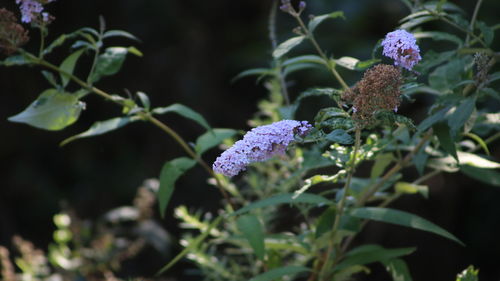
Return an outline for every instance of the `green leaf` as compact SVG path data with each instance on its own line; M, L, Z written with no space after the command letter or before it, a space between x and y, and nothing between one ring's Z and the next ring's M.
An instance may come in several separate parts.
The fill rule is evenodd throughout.
M396 192L399 193L414 194L418 193L422 194L425 198L428 198L428 186L424 185L419 185L411 183L405 182L397 182L394 187Z
M294 119L294 115L304 98L312 97L327 96L333 99L337 96L340 96L340 91L332 88L313 88L301 93L295 100L291 106L285 107L280 108L280 112L284 119Z
M250 279L249 281L272 281L287 275L291 275L298 274L298 273L310 271L310 269L302 266L283 266L285 267L276 268L268 271L264 273Z
M458 273L456 281L478 281L479 279L478 277L479 269L476 270L471 264L470 266L459 274Z
M149 97L143 92L140 91L136 93L145 109L148 111L149 111L151 103Z
M70 80L70 76L66 75L65 73L72 75L77 61L82 54L85 50L86 49L81 49L76 51L70 55L61 63L60 68L63 72L60 72L61 79L63 88L66 87Z
M467 165L463 165L459 168L464 174L474 179L479 181L493 186L500 187L500 173L496 171L491 169L487 169L479 168Z
M295 57L285 60L282 64L283 68L284 67L297 64L306 63L325 64L325 61L320 57L316 55L305 55L301 56Z
M462 128L464 124L468 121L472 114L475 108L476 100L476 96L471 96L462 101L453 113L451 113L448 119L448 124L450 128L450 134L452 139L456 139L459 129Z
M248 214L241 217L237 219L237 225L238 229L242 232L244 236L248 241L250 245L253 249L256 255L260 260L264 260L265 256L265 252L264 235L263 227L261 223L255 215Z
M371 170L370 177L373 180L381 176L385 170L392 161L394 158L392 154L393 153L385 153L377 155L375 162Z
M478 143L488 156L489 154L490 156L490 152L486 143L482 138L475 134L471 133L466 133L464 135L472 139Z
M122 127L132 122L138 120L128 116L126 117L121 117L113 118L108 120L96 122L86 131L66 139L60 143L60 146L63 146L77 139L96 136L104 134Z
M74 123L78 118L84 105L76 96L65 92L60 92L55 89L47 89L39 97L22 112L7 119L12 122L24 123L42 129L55 131L56 130L60 130Z
M224 216L219 216L211 223L210 224L206 230L204 231L197 237L174 258L167 264L156 273L156 277L160 275L166 271L174 265L181 259L188 254L198 248L199 244L208 237L212 230L213 229L218 226L222 220Z
M437 18L437 17L430 15L429 16L425 16L417 17L413 18L401 25L400 24L400 29L409 30L410 30L414 27L430 21L438 19Z
M331 230L335 219L335 214L336 212L334 207L333 206L324 211L323 213L319 218L316 225L315 236L316 240L324 234Z
M205 152L211 148L216 146L224 140L233 136L238 132L232 129L214 129L211 131L209 131L200 136L196 141L195 151L198 155L202 155Z
M325 138L329 141L342 144L352 144L354 140L353 139L345 130L340 129L336 129L325 136Z
M437 41L449 41L454 43L458 45L459 47L463 45L463 40L458 37L452 34L444 32L430 31L432 32L419 32L413 33L414 37L417 39L426 38L430 38Z
M6 60L0 61L0 65L3 65L8 67L11 66L15 66L31 64L32 62L30 59L22 55L17 55L13 56L10 56L5 59Z
M55 77L53 73L48 71L42 70L44 71L41 71L42 74L51 85L55 88L61 87L57 84Z
M106 49L104 53L99 56L94 72L91 76L91 81L95 82L99 80L102 76L108 76L116 74L121 68L125 60L126 56L129 51L126 47L111 47Z
M305 36L299 36L288 39L287 41L286 41L282 43L274 50L272 56L276 59L278 59L287 53L293 48L300 44L305 38Z
M106 31L103 35L103 39L113 37L122 37L130 39L137 41L140 41L137 37L130 33L126 31L120 30L108 30L110 31Z
M252 69L246 70L240 73L231 80L231 82L233 82L240 79L244 77L256 75L261 76L272 75L273 73L271 69L265 68L254 68L256 69Z
M495 169L500 168L500 163L495 162L479 156L475 154L466 152L463 152L459 151L458 153L458 157L461 165L467 165L479 168L488 169Z
M314 17L309 21L308 26L309 32L313 33L319 24L323 22L324 20L328 19L343 18L345 21L345 17L343 11L336 11L331 13L317 16Z
M175 186L174 186L177 179L196 164L196 161L192 159L184 157L180 157L170 161L166 162L163 167L160 174L160 185L158 193L158 197L161 217L163 217L169 201L174 190Z
M307 69L319 68L320 66L319 64L313 63L299 63L295 64L284 67L283 71L283 75L286 76L287 76L292 73L302 70Z
M450 93L455 86L462 81L462 74L466 66L467 58L462 59L454 59L447 63L443 65L436 68L429 76L428 80L431 87L443 93Z
M306 193L302 193L299 195L288 193L280 194L264 199L257 201L246 206L242 208L231 214L232 215L239 215L250 211L255 209L262 208L275 205L288 203L289 204L296 204L301 203L319 205L332 205L333 202L322 196L314 194Z
M343 67L347 69L361 71L366 69L372 66L380 61L380 59L373 59L365 61L361 61L358 59L351 57L350 57L345 56L338 59L334 59L335 64L336 64Z
M484 39L484 43L485 42L487 46L490 46L493 41L494 37L494 30L483 22L481 21L477 21L476 23L479 29L480 29Z
M433 127L434 133L437 137L440 143L440 145L445 151L451 155L458 161L457 151L456 148L455 143L452 138L451 136L450 129L447 123L443 122L435 123Z
M173 104L171 105L166 107L156 108L152 110L152 114L156 114L175 113L180 115L188 119L190 119L196 122L208 130L210 130L211 129L208 123L203 117L203 116L190 108L181 104Z
M465 245L461 241L452 234L431 222L413 214L398 210L386 208L370 207L365 207L352 210L350 214L355 217L372 220L404 226L429 232L439 235L454 241L461 245Z
M336 271L355 265L362 265L371 263L376 262L382 262L394 259L395 258L413 253L417 248L408 248L386 249L378 245L368 244L356 248L347 253L345 259L335 267Z
M391 274L393 281L412 281L412 278L407 265L405 261L401 259L392 259L394 260L386 261L382 262L386 268L387 271Z
M436 123L442 121L449 111L450 111L451 107L447 107L443 108L436 112L431 115L422 121L417 127L418 132L421 133L426 130L432 126Z

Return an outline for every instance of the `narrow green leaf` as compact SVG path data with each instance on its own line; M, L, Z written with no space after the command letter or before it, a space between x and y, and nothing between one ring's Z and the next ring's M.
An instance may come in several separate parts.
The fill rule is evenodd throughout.
M376 262L382 262L386 261L391 260L398 257L408 255L414 252L417 248L405 248L387 249L382 247L378 245L368 244L356 248L347 253L345 259L335 267L336 271L355 265L362 265L371 263Z
M99 56L94 72L91 76L91 80L94 82L98 81L101 77L113 75L117 73L121 68L125 60L127 53L129 52L127 48L123 47L111 47L106 49L104 53Z
M264 260L266 251L265 252L264 236L264 232L263 227L261 223L255 215L247 214L237 219L237 225L238 229L242 232L244 236L248 241L250 245L253 249L256 255L260 260Z
M325 61L320 57L316 55L304 55L296 57L295 57L285 60L282 64L283 68L284 67L296 64L305 63L325 64Z
M394 260L386 261L382 262L386 268L387 271L391 274L393 281L411 281L413 280L410 273L407 265L405 261L401 259L392 259Z
M354 141L352 137L344 130L340 129L337 129L327 134L325 138L329 141L342 144L352 144Z
M291 275L298 274L298 273L310 271L310 269L306 267L300 266L286 266L284 267L276 268L268 271L264 273L250 279L249 281L272 281L287 275Z
M429 38L434 40L438 40L449 41L454 43L458 45L459 47L463 45L463 40L458 37L452 34L444 32L430 31L432 32L419 32L413 33L414 37L417 39L425 38Z
M335 219L335 214L336 212L334 207L333 206L324 211L321 215L318 220L316 224L315 237L317 239L319 238L324 234L331 230Z
M466 136L476 141L481 147L487 155L490 155L490 152L486 143L482 138L475 134L468 132L470 133L463 134Z
M256 75L261 76L272 75L273 73L274 72L270 69L266 68L254 68L256 69L252 69L246 70L240 73L234 77L231 81L232 82L248 76L252 76Z
M294 64L284 67L283 71L283 75L286 76L287 76L292 73L302 70L308 69L319 68L320 66L319 64L313 63L298 63Z
M455 86L462 81L462 75L469 58L466 57L461 59L453 59L445 64L438 67L432 72L430 74L428 80L431 87L443 93L450 93Z
M400 29L409 30L413 29L413 27L420 25L427 22L432 21L437 19L437 17L430 15L428 16L422 16L413 18L406 22L401 25L400 24Z
M436 112L431 115L422 121L417 127L418 132L421 133L423 132L432 126L436 123L442 121L446 115L450 110L451 107L447 107L443 108Z
M86 49L81 49L76 51L70 55L61 63L60 68L60 69L66 73L61 73L60 74L62 83L62 87L66 87L70 80L70 78L68 75L64 74L67 73L71 75L72 75L77 61L82 54L85 50Z
M149 97L143 92L140 91L136 93L145 109L149 111L151 103Z
M199 236L195 238L193 242L191 243L186 247L176 256L167 264L158 271L155 275L155 276L159 276L160 275L169 269L185 256L196 249L199 245L202 242L208 237L212 230L213 229L219 225L223 218L223 216L219 216L212 222L206 230L202 232Z
M255 209L262 208L275 205L288 203L289 204L296 204L300 203L320 205L331 205L334 203L323 196L307 193L302 193L299 195L288 193L284 193L286 194L281 194L257 201L246 206L242 208L231 214L232 215L239 215L250 211Z
M308 26L309 32L314 32L318 25L327 19L343 18L345 21L345 17L343 11L336 11L331 13L317 16L314 17L309 21Z
M202 155L205 152L211 148L216 146L224 140L233 136L238 132L232 129L221 129L217 128L207 132L202 135L196 140L195 151L198 155Z
M493 186L500 187L500 172L498 172L492 169L489 169L479 168L467 165L463 165L459 168L464 174L474 179L479 181Z
M434 132L438 139L440 143L440 145L445 151L451 155L458 161L457 151L456 148L455 143L452 138L451 136L450 129L447 123L443 122L439 122L439 123L434 124L433 128Z
M184 157L180 157L170 161L166 162L163 167L160 174L160 187L158 192L158 196L160 211L161 216L163 217L169 201L174 190L177 179L196 164L196 161L192 159Z
M63 146L77 139L96 136L104 134L122 127L136 120L131 117L127 116L128 117L121 117L113 118L108 120L96 122L86 131L66 139L60 143L60 146Z
M448 119L448 124L450 128L450 135L452 139L456 139L459 131L469 119L471 115L475 108L476 99L475 96L471 96L462 101L453 113L451 113Z
M359 71L364 70L372 66L380 61L380 59L372 59L364 61L359 61L361 60L351 57L345 56L338 59L334 59L334 62L338 65L351 70L357 70Z
M493 41L494 37L494 30L485 23L481 21L477 21L476 23L479 29L480 29L484 39L484 41L486 44L486 45L490 46Z
M286 41L282 43L274 50L272 56L276 59L278 59L287 53L292 49L301 43L305 38L305 36L299 36L288 39L287 41Z
M57 82L53 73L48 71L42 70L44 71L41 71L42 74L51 85L55 88L61 87L57 84Z
M60 130L74 123L78 118L84 105L76 96L65 92L60 92L55 89L47 89L39 97L22 112L7 119L12 122L24 123L42 129L55 131L56 130Z
M393 161L394 157L393 157L392 153L383 153L376 156L375 162L371 170L370 177L373 180L381 176L390 163Z
M172 104L172 105L165 107L156 108L152 110L152 114L156 114L175 113L180 115L188 119L190 119L196 122L208 130L212 130L211 129L208 123L203 116L190 108L184 105L180 104Z
M467 165L479 168L488 169L495 169L500 168L500 163L495 162L479 156L473 153L463 152L459 151L458 153L458 157L461 165Z
M13 56L10 56L5 59L6 60L0 61L0 65L3 65L8 67L10 66L27 65L32 63L32 61L28 58L22 55L17 55Z
M411 183L405 182L397 182L394 187L396 192L399 193L415 194L418 193L422 194L425 198L428 198L428 186L424 185L419 185Z
M352 210L350 214L355 217L372 220L404 226L429 232L436 234L454 241L461 245L465 245L461 241L452 234L431 222L413 214L398 210L385 208L371 207L365 207Z
M137 37L130 33L126 31L120 30L108 30L110 31L106 31L103 35L103 39L113 37L122 37L130 39L137 41L140 41Z

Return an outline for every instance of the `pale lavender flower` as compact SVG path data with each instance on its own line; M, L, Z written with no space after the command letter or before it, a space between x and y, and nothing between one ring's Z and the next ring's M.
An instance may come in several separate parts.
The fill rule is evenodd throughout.
M415 37L410 33L404 30L396 30L388 33L384 39L381 44L383 47L383 55L391 58L395 60L394 65L398 66L398 65L410 70L422 59L420 55L419 47L416 43Z
M253 162L261 162L269 159L276 155L283 155L287 147L294 139L294 135L304 136L309 132L311 125L306 121L284 120L255 128L245 134L242 140L237 141L233 146L222 153L216 160L213 165L213 170L218 173L231 177L246 169L246 166Z
M42 19L44 22L48 22L50 18L48 13L42 13L43 9L44 9L42 4L41 2L34 0L16 0L16 4L20 4L20 9L22 16L21 21L27 23L33 22L37 19L39 15L42 15ZM54 0L48 0L44 2L42 2L46 4L48 3L56 1Z

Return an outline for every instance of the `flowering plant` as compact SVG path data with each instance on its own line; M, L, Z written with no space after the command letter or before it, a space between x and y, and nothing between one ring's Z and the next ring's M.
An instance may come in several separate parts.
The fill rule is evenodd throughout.
M187 258L197 265L206 280L305 280L312 281L349 280L360 274L370 274L370 264L381 263L394 280L413 280L405 257L417 249L412 247L391 249L357 240L371 220L429 232L465 246L461 239L427 219L388 206L400 197L429 196L427 180L441 173L461 172L477 180L498 186L500 164L490 154L488 145L500 138L497 108L486 104L499 96L494 84L500 75L494 71L500 54L491 47L495 29L476 19L482 0L478 1L472 19L466 20L457 6L445 2L403 1L412 12L374 46L372 58L364 61L352 57L331 55L320 46L315 36L316 28L327 20L344 18L340 11L310 17L305 23L306 2L301 1L295 6L290 0L274 1L270 19L270 35L273 45L271 67L243 71L237 78L258 75L269 87L269 97L259 108L259 114L250 122L256 126L240 138L236 130L211 127L201 115L183 104L174 104L164 107L153 107L147 94L138 91L134 96L110 94L97 86L101 78L114 75L119 71L128 55L143 55L136 47L104 47L108 37L120 37L137 40L132 34L121 30L107 30L102 19L99 30L85 27L45 44L46 31L53 18L44 12L44 5L53 1L17 0L22 15L21 21L39 29L42 35L38 55L22 48L29 34L10 11L0 9L0 46L8 58L2 61L3 66L24 65L44 67L42 73L51 85L26 109L8 120L51 131L64 129L77 121L85 107L84 98L92 93L121 107L122 115L108 120L98 121L86 131L61 141L65 145L78 139L97 136L139 121L151 123L174 139L188 156L166 161L159 174L159 187L156 193L161 217L165 214L177 180L197 164L201 166L224 198L217 216L207 215L203 219L183 206L175 208L175 215L186 229L194 229L200 232L195 238L188 230L180 243L186 248L157 272L163 275L182 258ZM292 99L288 91L290 73L319 67L329 74L336 86L311 88ZM167 113L175 113L199 124L207 131L190 144L158 117ZM401 104L410 103L421 95L428 95L434 99L425 118L417 123L400 111ZM297 22L294 36L278 45L275 27L278 8ZM304 101L311 97L325 97L318 111L305 118L297 118ZM72 52L59 65L46 60L46 56L61 45L71 43ZM92 54L93 59L85 78L75 76L74 70L81 56ZM418 43L429 39L451 42L449 49L437 51L419 47ZM426 31L424 23L431 20L445 21L457 32ZM283 205L287 205L297 221L280 230L276 218L283 213ZM226 149L217 159L204 160L204 153L220 145ZM477 270L470 266L456 280L477 280ZM315 53L295 54L308 41ZM344 79L343 72L359 73L360 81ZM70 82L78 88L74 91L68 91ZM415 175L409 177L406 171L413 171Z

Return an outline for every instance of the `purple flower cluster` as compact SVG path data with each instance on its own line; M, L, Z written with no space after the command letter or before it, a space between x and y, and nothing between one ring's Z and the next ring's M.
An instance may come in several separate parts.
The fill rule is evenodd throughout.
M396 30L388 33L384 39L381 44L383 47L383 55L391 58L395 60L394 65L398 66L398 65L410 70L422 59L420 55L420 51L415 38L412 34L404 30Z
M283 155L287 147L294 139L294 135L304 136L309 132L311 125L306 121L284 120L268 125L257 127L246 133L242 140L237 141L233 146L222 153L216 160L213 165L213 170L218 173L231 177L246 169L246 166L253 162L258 162L265 161L276 155Z
M42 20L46 22L50 19L48 13L42 13L43 9L43 6L41 2L34 0L16 0L16 4L20 4L20 8L22 16L21 21L27 23L33 22L33 21L37 19L39 15L42 15ZM46 3L50 3L56 0L47 0Z

